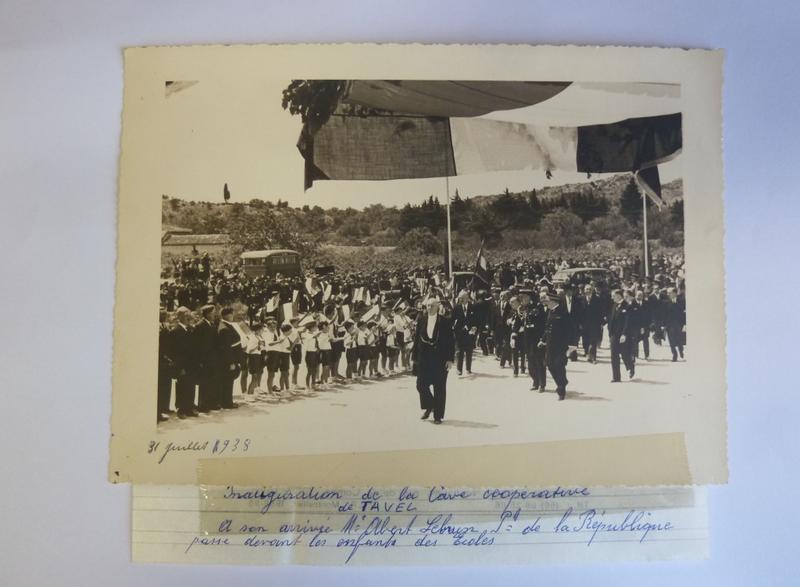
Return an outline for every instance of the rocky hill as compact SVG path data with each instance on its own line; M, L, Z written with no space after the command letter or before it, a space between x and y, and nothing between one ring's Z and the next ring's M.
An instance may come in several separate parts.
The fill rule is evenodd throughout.
M566 184L554 186L547 186L536 190L537 197L543 201L558 198L565 195L578 194L592 194L607 199L612 205L617 204L631 177L629 174L620 174L604 179L600 179L583 183ZM677 179L662 185L662 197L668 205L683 198L682 179ZM476 196L471 199L476 203L483 206L487 205L502 194Z

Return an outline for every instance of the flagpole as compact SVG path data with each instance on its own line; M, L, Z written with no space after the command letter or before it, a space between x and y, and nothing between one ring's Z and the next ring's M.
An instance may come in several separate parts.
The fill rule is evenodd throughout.
M643 205L643 225L644 257L644 262L643 260L644 268L645 278L649 278L649 249L648 238L647 215L647 196L644 190L640 189Z
M452 281L453 277L452 245L451 228L450 202L449 185L449 176L446 176L446 184L447 200L446 205L447 227L448 266L448 276Z

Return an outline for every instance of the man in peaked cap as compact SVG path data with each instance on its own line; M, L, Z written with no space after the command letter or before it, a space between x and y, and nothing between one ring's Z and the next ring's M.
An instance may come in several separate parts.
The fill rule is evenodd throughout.
M532 382L531 390L537 390L541 393L545 391L547 374L546 359L546 347L544 343L545 328L547 319L547 307L546 303L548 298L546 294L537 293L534 297L535 301L530 307L524 321L525 331L525 347L528 363L528 369Z

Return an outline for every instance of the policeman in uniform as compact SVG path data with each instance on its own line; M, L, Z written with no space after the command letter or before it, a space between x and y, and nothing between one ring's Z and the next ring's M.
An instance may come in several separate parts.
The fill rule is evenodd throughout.
M539 343L543 343L547 316L547 294L540 294L537 302L531 304L524 320L525 332L525 345L528 363L528 368L532 381L531 390L539 390L540 393L545 391L547 374L546 361L545 362L546 347Z

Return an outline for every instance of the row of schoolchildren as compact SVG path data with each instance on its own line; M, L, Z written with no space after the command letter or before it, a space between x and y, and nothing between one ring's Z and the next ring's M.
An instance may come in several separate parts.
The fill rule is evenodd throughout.
M302 321L297 318L279 324L275 317L267 317L263 323L256 321L250 327L245 321L236 323L242 342L242 348L246 357L246 370L242 371L242 393L253 394L258 390L273 393L296 390L325 388L331 383L338 383L370 377L378 378L395 373L410 366L409 358L412 335L413 321L403 314L399 313L379 320L329 320L321 314ZM302 363L306 366L305 387L298 384L298 376ZM266 386L262 387L264 371L266 371ZM339 369L344 357L344 375ZM248 373L251 381L246 383Z

